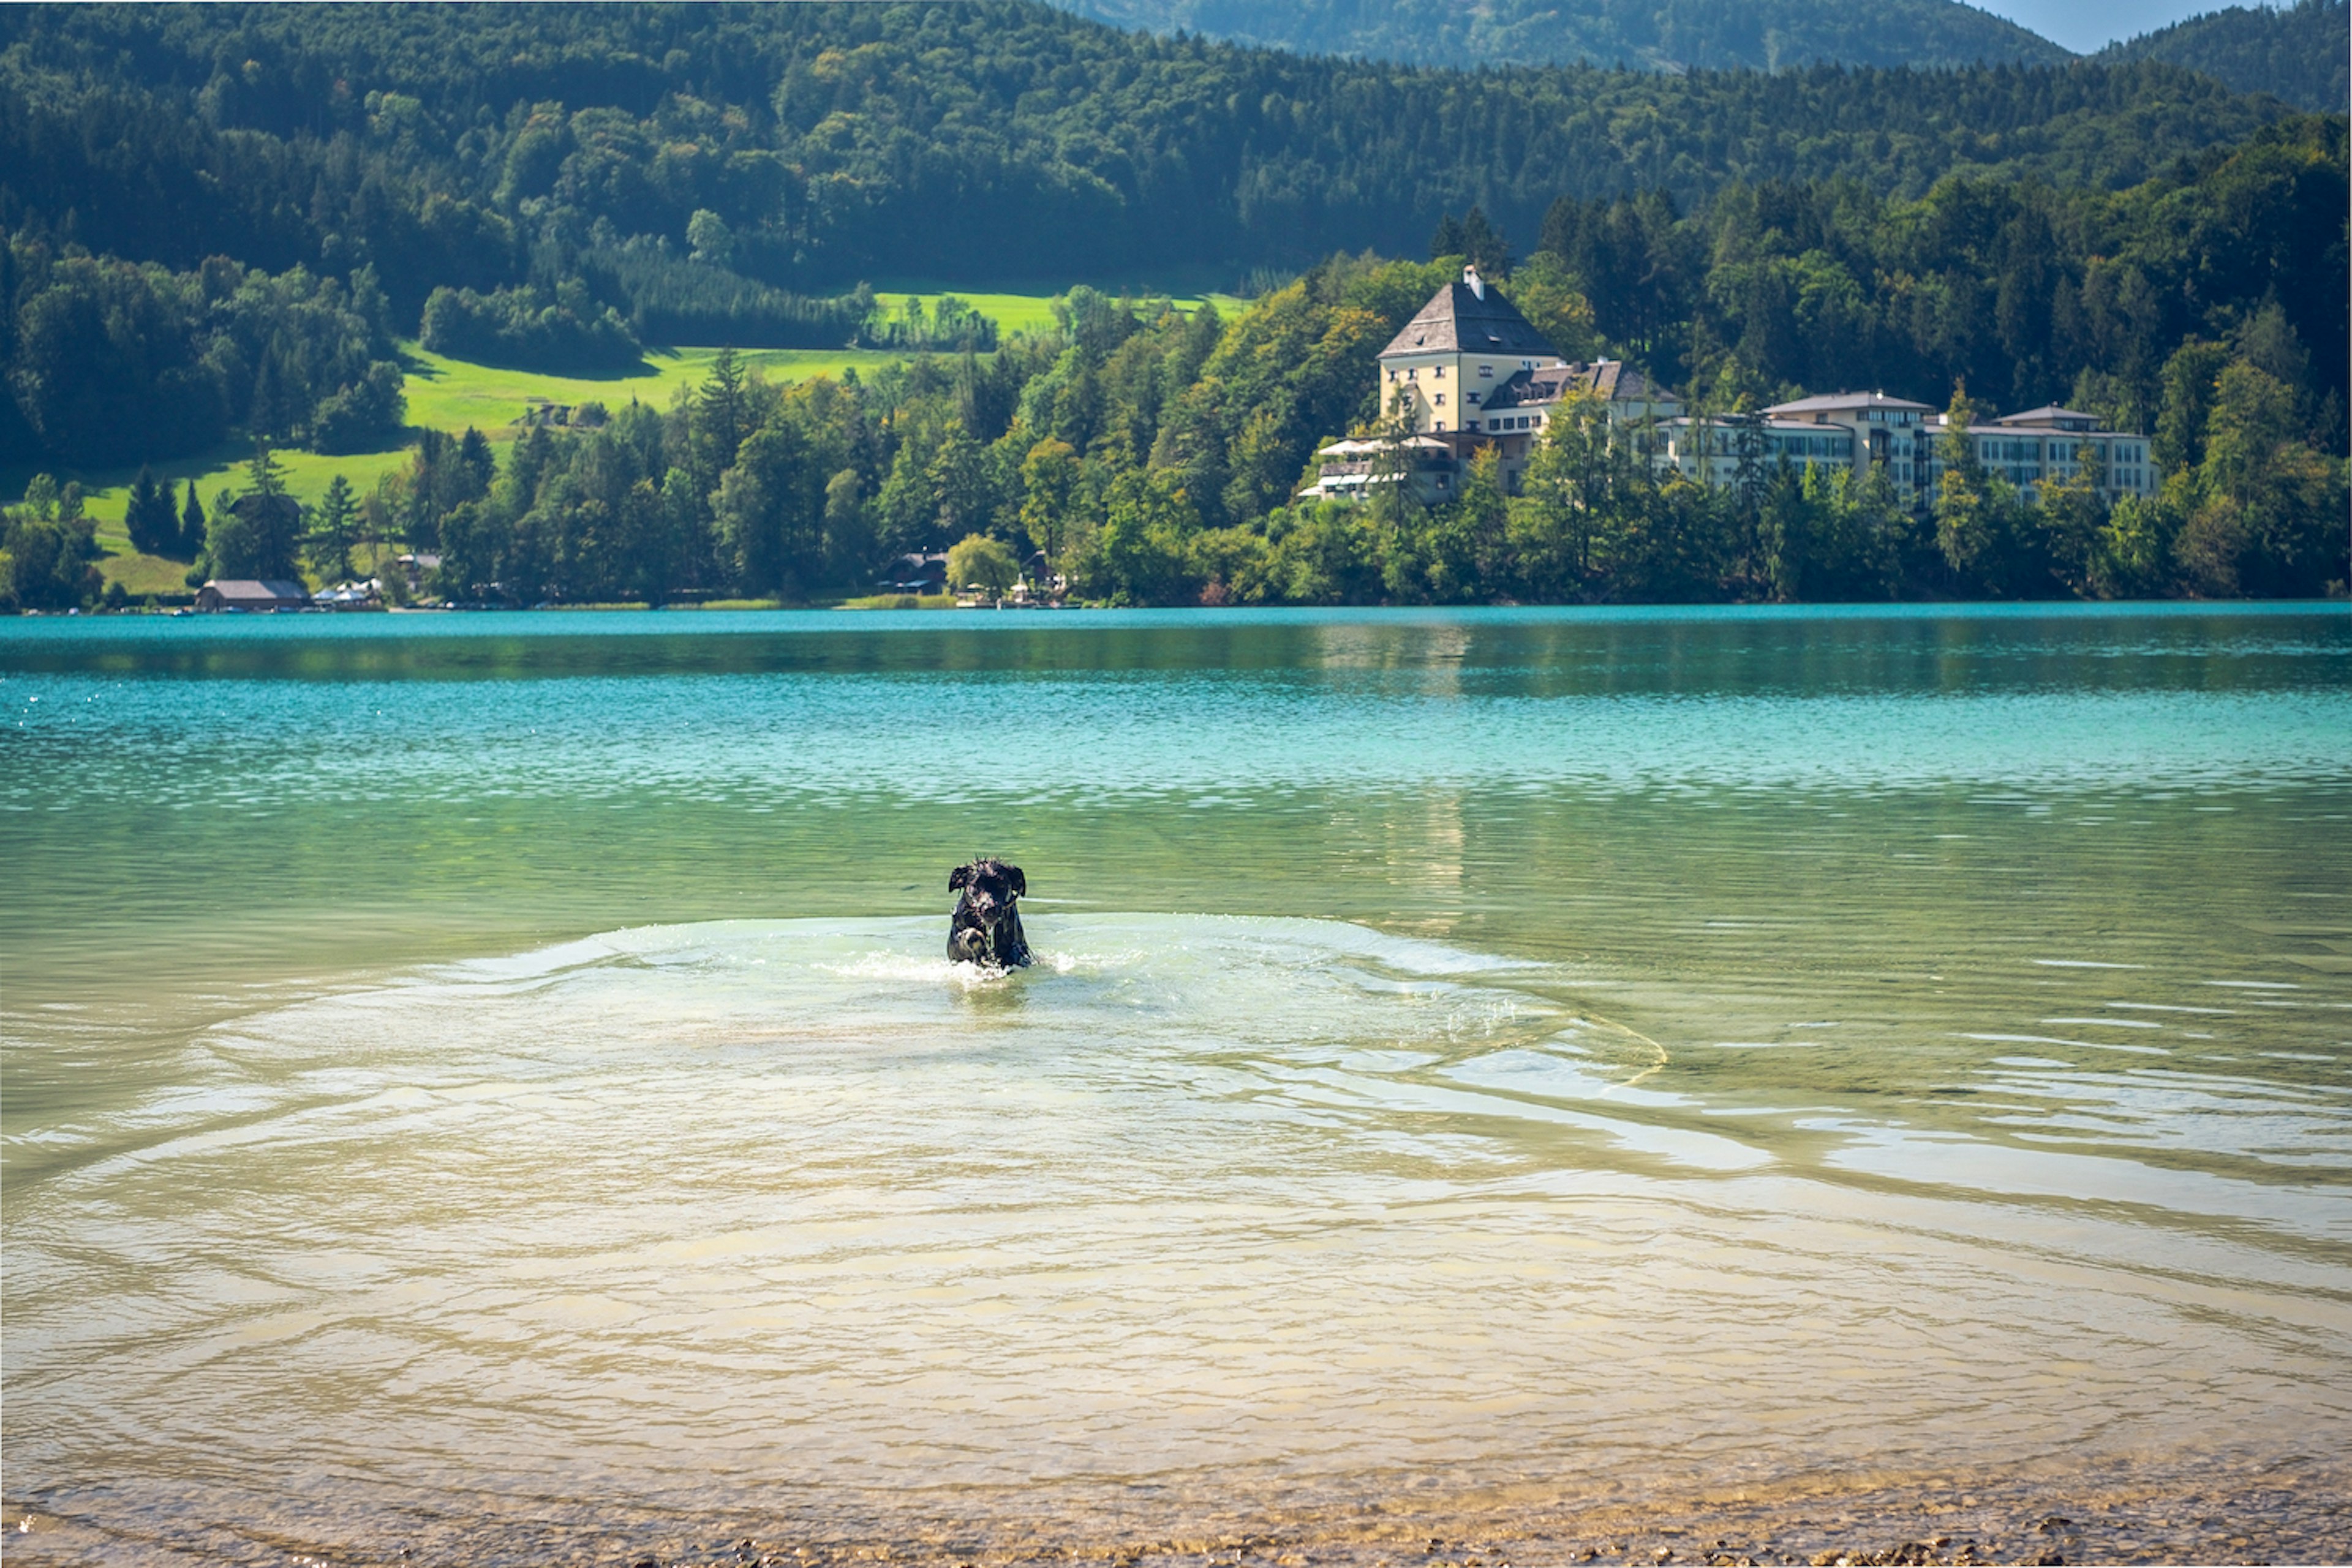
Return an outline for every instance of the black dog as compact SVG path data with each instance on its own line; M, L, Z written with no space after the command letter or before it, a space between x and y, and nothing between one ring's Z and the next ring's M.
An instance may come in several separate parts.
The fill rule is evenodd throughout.
M992 963L1007 968L1028 965L1032 959L1017 910L1017 900L1025 893L1025 879L1021 868L989 857L955 868L948 883L950 890L961 890L952 916L947 953L952 962Z

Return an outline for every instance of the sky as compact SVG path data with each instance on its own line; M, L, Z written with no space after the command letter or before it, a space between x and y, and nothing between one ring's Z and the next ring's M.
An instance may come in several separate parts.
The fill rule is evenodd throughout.
M2011 19L2078 53L2093 52L2109 43L2162 27L2182 19L2250 0L1969 0L1982 9Z

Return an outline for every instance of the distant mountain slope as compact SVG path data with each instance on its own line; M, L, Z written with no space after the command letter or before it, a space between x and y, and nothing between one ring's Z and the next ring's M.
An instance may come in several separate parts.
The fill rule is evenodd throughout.
M2231 6L2112 46L2095 58L2113 60L2156 59L2204 71L2239 92L2266 91L2308 110L2346 113L2352 83L2347 78L2347 57L2352 57L2352 15L2345 0L2303 0L2289 9Z
M1446 66L1564 64L1582 60L1665 70L1687 67L1769 68L1819 62L1879 66L1941 66L1985 61L2051 64L2071 58L2063 47L2015 24L1954 0L1878 0L1862 15L1807 0L1055 0L1070 10L1113 24L1166 34L1181 29L1212 37L1297 51Z
M413 316L439 286L490 291L577 270L645 303L624 273L688 288L688 249L716 218L730 264L707 267L697 297L753 282L803 294L879 276L993 279L1145 275L1178 267L1302 266L1339 249L1420 250L1440 217L1475 205L1525 249L1557 199L1650 192L1689 208L1728 184L1843 179L1870 191L1917 198L1950 174L2120 189L2278 120L2287 110L2163 61L1935 70L1822 65L1790 70L1436 69L1120 32L1041 4L978 0L964 5L0 5L0 223L185 272L224 255L268 271L347 274L364 261L399 312Z

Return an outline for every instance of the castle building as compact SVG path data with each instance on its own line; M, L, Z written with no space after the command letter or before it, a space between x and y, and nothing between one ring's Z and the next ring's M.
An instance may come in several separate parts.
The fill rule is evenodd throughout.
M1612 425L1672 418L1682 405L1623 361L1567 362L1507 299L1488 289L1474 267L1465 267L1463 280L1444 285L1381 352L1379 357L1383 412L1402 422L1409 434L1402 443L1363 437L1333 443L1318 450L1318 481L1300 493L1307 498L1356 496L1392 469L1410 474L1424 502L1441 502L1455 492L1464 465L1484 447L1499 447L1505 491L1515 492L1534 443L1567 398L1584 395L1601 398Z
M1411 480L1423 503L1439 504L1457 494L1465 467L1481 449L1497 448L1505 493L1517 493L1536 442L1570 399L1596 399L1612 429L1641 426L1639 439L1659 468L1710 486L1727 487L1782 467L1882 468L1908 505L1922 510L1934 500L1947 417L1930 405L1875 392L1811 396L1771 406L1754 416L1689 416L1680 401L1624 361L1566 362L1515 307L1465 266L1462 280L1443 286L1379 355L1382 410L1405 431L1401 438L1355 437L1319 447L1317 480L1299 492L1300 499L1354 499L1381 483ZM2155 494L2158 479L2145 436L2099 430L2093 416L2051 405L1968 427L1979 462L2032 498L2041 485L2087 469L2105 498Z

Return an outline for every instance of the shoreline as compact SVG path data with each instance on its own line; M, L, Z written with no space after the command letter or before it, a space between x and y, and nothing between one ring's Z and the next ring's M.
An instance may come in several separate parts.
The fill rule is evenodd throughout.
M839 1568L886 1562L897 1568L1007 1568L1045 1562L1160 1568L1548 1568L1554 1564L1786 1565L2330 1563L2352 1559L2352 1475L2284 1464L2150 1478L1981 1476L1852 1485L1832 1483L1583 1504L1492 1493L1428 1509L1405 1495L1297 1511L1234 1502L1135 1506L1135 1486L1102 1511L1112 1516L1168 1508L1181 1519L1055 1518L1055 1488L1040 1488L1035 1516L923 1506L904 1495L827 1502L810 1496L698 1508L711 1522L681 1528L679 1505L582 1500L578 1521L550 1519L549 1499L516 1497L510 1517L471 1488L402 1509L407 1518L289 1519L286 1500L248 1497L259 1518L212 1496L179 1521L143 1511L120 1521L14 1498L0 1505L0 1526L18 1561L68 1563L121 1556L247 1555L256 1545L347 1564L583 1563L641 1568ZM484 1512L470 1520L454 1518L456 1496Z

